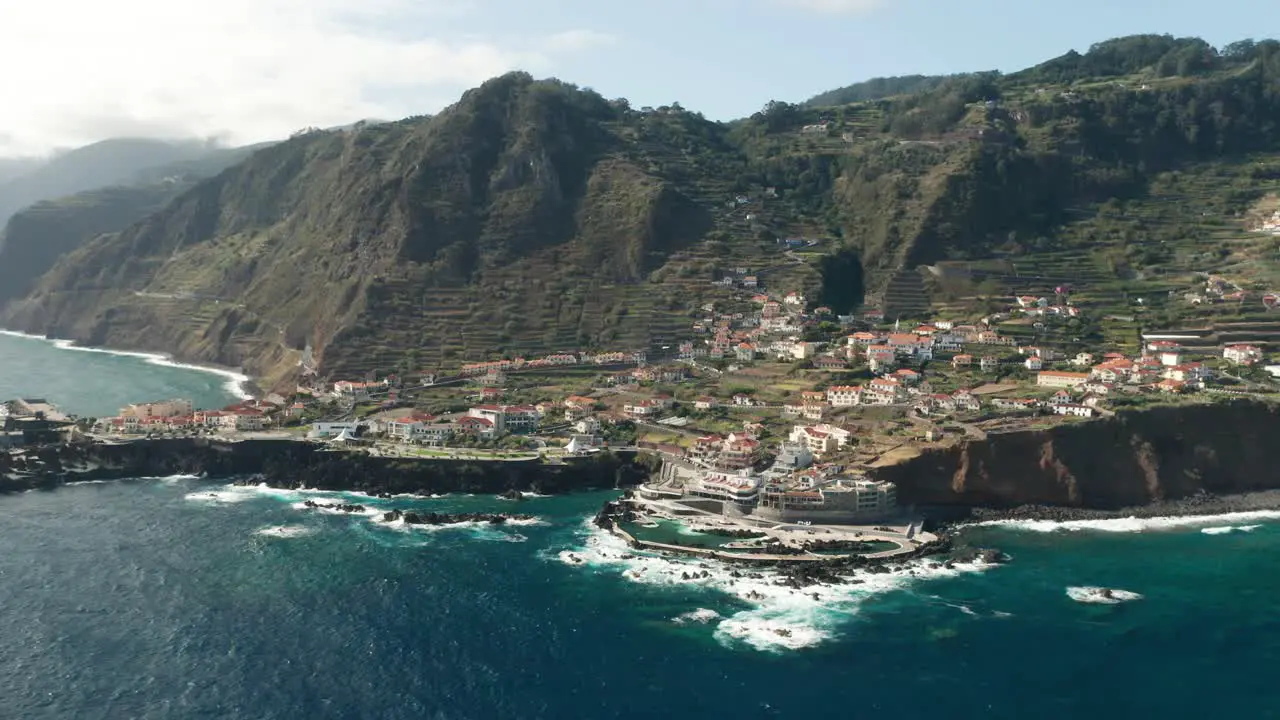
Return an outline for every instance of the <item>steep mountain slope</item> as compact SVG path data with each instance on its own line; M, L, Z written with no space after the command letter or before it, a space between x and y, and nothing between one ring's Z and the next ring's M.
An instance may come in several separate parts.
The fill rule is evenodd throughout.
M211 176L250 155L254 147L212 149L197 157L132 171L133 184L108 186L56 199L40 201L14 214L0 232L0 303L26 294L40 277L52 267L59 258L99 235L117 232L157 211L201 179Z
M202 141L172 141L142 138L119 138L102 141L61 154L29 171L0 184L0 225L20 209L40 201L54 199L92 189L135 182L137 174L146 169L183 161L198 160L220 149Z
M729 125L712 123L678 106L639 110L560 83L516 73L491 80L437 116L299 136L267 149L179 196L161 211L114 235L100 237L60 261L26 298L9 304L1 318L7 325L106 345L171 351L190 359L240 365L274 380L295 371L301 349L311 346L324 374L333 377L440 366L502 354L663 345L686 336L691 310L725 293L710 282L744 266L773 288L812 291L842 313L856 306L864 287L896 315L925 313L931 291L948 302L972 299L980 282L1000 293L1073 284L1101 304L1134 292L1164 292L1151 275L1214 267L1203 260L1210 245L1219 264L1238 257L1221 236L1201 235L1183 208L1227 222L1274 188L1280 151L1280 42L1235 44L1219 52L1195 40L1141 36L1110 41L1013 75L981 73L948 77L917 93L827 108L771 102L758 115ZM817 241L803 252L786 256L775 239L797 235Z
M514 333L532 319L526 309L548 303L533 343L589 342L616 317L619 325L637 325L636 340L650 338L645 314L584 317L583 305L596 289L617 286L643 304L641 281L665 255L697 241L713 224L707 209L689 199L690 186L678 176L697 160L663 158L645 150L655 132L682 133L689 153L716 152L733 163L728 148L716 148L723 130L691 115L628 124L625 111L594 94L515 73L487 83L435 118L366 127L354 132L314 132L256 153L250 160L201 184L137 226L86 245L53 269L33 295L10 312L11 323L95 343L173 349L187 356L271 371L309 343L333 372L351 371L371 356L384 363L404 361L414 347L438 362L457 335ZM467 320L452 328L423 315L425 309L458 302ZM451 348L479 353L495 347L462 339ZM559 333L577 313L577 324L562 337Z

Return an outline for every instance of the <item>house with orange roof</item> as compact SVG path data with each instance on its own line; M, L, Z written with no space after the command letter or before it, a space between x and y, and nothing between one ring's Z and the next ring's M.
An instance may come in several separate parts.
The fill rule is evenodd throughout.
M849 407L861 404L861 400L863 389L861 386L832 386L827 389L826 394L827 401L834 407Z
M895 363L897 354L893 347L886 345L872 345L868 347L866 352L869 365L873 371L878 371L884 368L890 367Z

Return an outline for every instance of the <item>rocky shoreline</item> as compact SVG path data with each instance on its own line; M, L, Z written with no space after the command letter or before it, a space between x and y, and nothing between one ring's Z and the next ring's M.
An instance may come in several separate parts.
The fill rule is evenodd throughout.
M514 521L532 522L537 519L533 516L521 514L493 513L445 513L408 511L394 509L383 514L381 519L385 522L395 522L400 521L408 525L429 525L433 526L472 523L481 523L493 525L499 525Z
M964 547L957 548L950 533L937 533L939 539L921 545L910 552L888 557L856 555L817 560L807 556L803 562L781 559L766 561L745 558L736 559L729 553L716 555L715 561L752 568L751 571L734 570L733 577L763 578L757 570L772 570L779 575L778 584L798 589L819 584L846 584L863 582L854 576L856 570L878 574L897 572L916 572L908 565L923 557L947 556L932 563L931 567L953 567L957 564L978 561L994 564L1006 562L1009 558L1002 552L995 549ZM592 525L627 539L629 534L620 532L619 523L633 520L636 515L624 499L605 502L592 521ZM760 548L763 553L781 556L807 555L808 550L770 543ZM645 548L643 543L632 538L627 543L637 550Z
M1280 511L1280 490L1269 490L1235 495L1216 495L1205 493L1186 498L1158 502L1113 510L1104 510L1055 506L1029 505L1008 509L970 508L966 518L953 520L941 527L953 527L982 522L1029 520L1060 522L1138 518L1205 516L1261 511Z
M407 525L418 525L437 526L476 523L500 525L510 522L532 522L538 520L535 516L520 514L471 512L467 513L453 513L423 512L396 508L381 514L381 521L386 523L401 522ZM327 510L349 514L366 514L370 508L358 503L324 503L308 500L303 503L304 508L310 510Z
M204 438L137 440L117 443L83 442L44 446L0 454L0 493L53 488L74 482L182 475L202 475L219 478L250 478L242 482L284 489L311 489L361 492L381 498L401 494L480 493L521 497L520 493L554 494L592 489L610 489L635 485L647 479L649 469L635 453L604 453L555 464L535 460L523 461L394 458L372 455L362 451L336 451L316 443L294 440L250 440L232 441Z

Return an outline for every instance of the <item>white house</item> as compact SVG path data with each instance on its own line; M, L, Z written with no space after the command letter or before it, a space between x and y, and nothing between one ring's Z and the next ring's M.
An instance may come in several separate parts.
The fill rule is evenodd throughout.
M353 434L357 432L360 426L359 422L319 422L314 424L309 434L309 437L316 438L324 438L335 437L344 431L348 431Z
M957 410L964 412L977 412L982 408L979 399L969 391L961 390L954 393L951 397L952 402Z
M844 429L827 424L820 424L811 426L794 426L788 441L805 445L813 455L820 457L824 454L833 452L846 445L851 438L851 433Z
M1235 364L1250 365L1262 359L1263 355L1262 351L1259 347L1251 345L1232 345L1224 348L1223 353L1223 357L1230 362Z
M1081 373L1058 371L1043 371L1038 373L1037 378L1037 385L1043 387L1072 388L1082 385L1090 379L1089 373Z
M828 402L834 407L848 407L855 406L860 404L863 390L862 386L833 386L828 388L826 394Z
M1065 416L1073 416L1085 418L1093 417L1095 413L1095 408L1085 405L1070 403L1059 403L1049 406L1054 414Z
M421 431L424 423L432 418L422 418L413 415L391 420L386 423L386 432L389 437L398 439L406 442L414 440Z
M869 383L863 397L863 402L868 404L887 405L894 404L905 400L906 392L905 388L900 381L894 378L876 378Z

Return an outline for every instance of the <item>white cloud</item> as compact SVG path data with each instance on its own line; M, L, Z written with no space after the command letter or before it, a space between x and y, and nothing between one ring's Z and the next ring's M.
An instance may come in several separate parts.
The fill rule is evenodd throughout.
M869 12L878 9L884 5L884 0L773 0L774 4L818 13L835 15L846 14L857 14Z
M444 0L111 0L6 0L0 28L0 80L0 156L74 145L118 135L220 136L239 143L281 137L301 127L334 125L371 117L389 119L441 109L467 88L502 72L521 67L537 74L554 72L565 56L606 45L612 38L586 29L507 42L447 30L474 9L475 3Z

